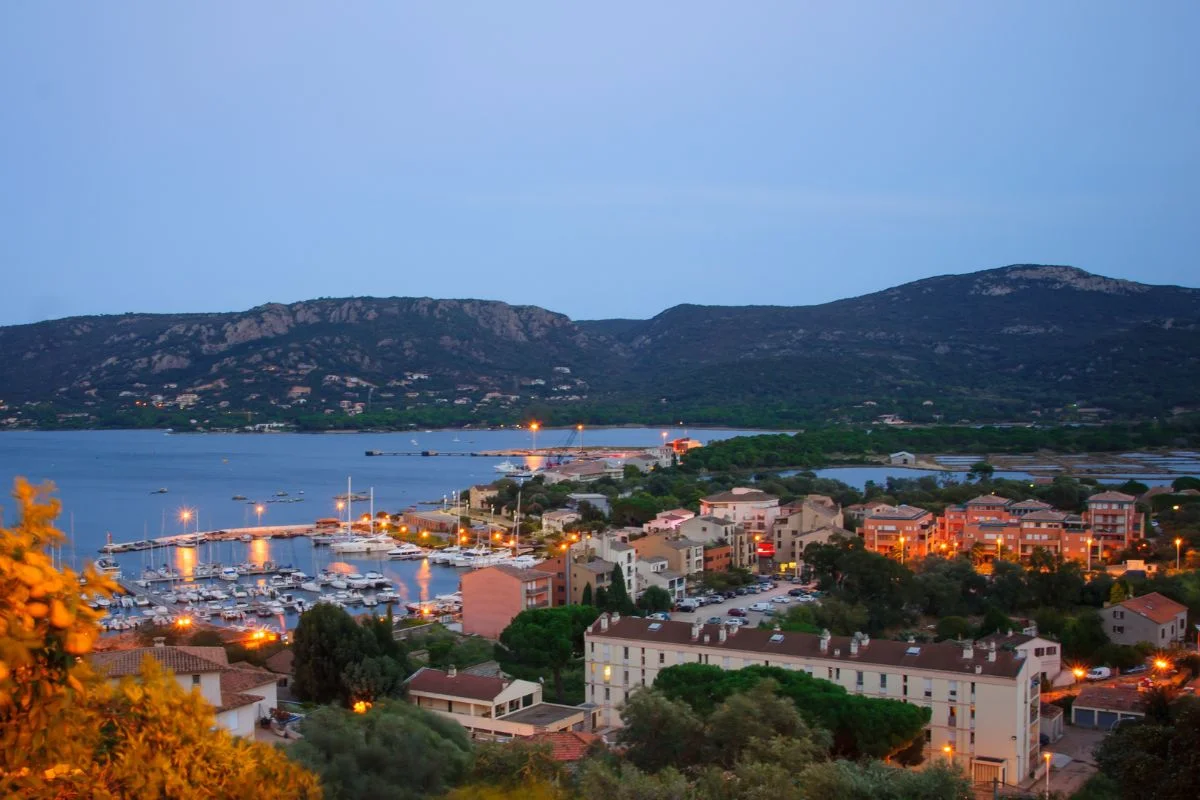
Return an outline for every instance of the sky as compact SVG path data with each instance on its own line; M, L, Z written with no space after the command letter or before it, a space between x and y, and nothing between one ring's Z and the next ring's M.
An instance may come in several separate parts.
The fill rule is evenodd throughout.
M1 3L0 21L0 325L99 313L245 310L258 304L350 295L472 297L543 306L578 319L648 317L678 303L803 305L854 296L925 277L1024 263L1070 264L1100 274L1151 283L1197 286L1200 200L1199 4L1193 0L1009 2L519 2L509 2Z

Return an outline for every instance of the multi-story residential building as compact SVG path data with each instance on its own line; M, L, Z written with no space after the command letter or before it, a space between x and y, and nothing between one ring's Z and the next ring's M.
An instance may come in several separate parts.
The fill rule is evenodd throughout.
M1040 676L1032 673L1028 659L1018 650L946 642L930 644L871 639L863 634L847 637L776 631L628 617L605 614L585 632L585 665L586 699L598 707L602 726L620 726L619 708L633 690L653 684L660 670L679 664L700 663L733 670L757 664L801 671L839 685L850 693L917 704L930 709L932 716L925 733L925 751L932 756L949 744L956 759L976 781L1018 783L1040 768Z
M563 532L564 528L572 523L580 521L582 517L578 512L567 509L555 510L544 512L541 518L542 530L547 533L559 533Z
M470 732L472 738L484 740L515 737L524 738L551 731L583 730L592 724L590 709L543 702L541 685L534 682L462 673L451 667L446 671L425 667L413 674L407 681L407 700L412 704L459 723Z
M1087 499L1087 507L1085 517L1103 558L1117 551L1128 548L1136 541L1144 537L1144 515L1136 510L1136 498L1130 495L1113 491L1107 491L1093 495Z
M490 509L493 502L498 497L498 489L490 485L474 485L470 487L468 494L470 508L483 510Z
M587 560L598 559L620 567L625 579L625 589L631 598L637 598L636 565L638 554L634 547L629 542L629 531L625 529L617 529L590 534L586 534L582 540L571 545L571 551L578 556L582 556Z
M1130 645L1146 642L1157 647L1166 647L1184 640L1187 630L1187 607L1176 602L1157 592L1153 592L1104 607L1100 612L1106 633L1111 641L1117 644Z
M644 558L640 558L637 563L638 585L638 595L653 585L666 590L675 601L683 599L686 592L686 579L684 575L670 568L667 559L661 556L649 556Z
M924 509L906 505L887 507L873 511L863 520L861 532L867 548L875 552L903 559L914 559L921 558L937 550L938 541L936 523L932 513Z
M993 495L975 497L961 506L949 506L937 520L939 548L945 545L950 553L967 551L977 545L983 546L985 556L991 558L1001 554L1028 559L1036 549L1040 548L1065 558L1089 561L1089 547L1094 558L1101 555L1099 546L1085 516L1059 511L1048 504L1037 500L1015 501Z
M610 503L609 499L606 495L598 493L572 493L567 495L567 502L569 507L579 510L584 503L596 509L606 516L610 515Z
M506 565L499 565L464 573L461 580L463 632L495 640L517 614L526 609L546 608L552 605L552 576L546 572L519 568Z
M1021 632L1009 631L999 631L981 639L979 643L989 647L993 645L998 648L1011 650L1021 653L1029 663L1030 675L1058 686L1074 683L1075 679L1071 671L1062 669L1061 643L1038 636L1036 626Z
M736 522L727 518L711 516L698 516L683 522L678 529L680 535L690 540L699 542L707 548L728 545L730 549L729 566L738 568L753 569L757 564L756 541Z
M697 575L703 572L704 566L703 543L675 536L652 534L635 540L631 542L639 557L643 559L653 556L665 558L668 563L668 568L685 576Z
M772 537L774 566L776 570L799 573L803 563L803 549L812 543L826 543L834 534L852 535L843 529L844 517L840 506L829 497L822 495L810 495L802 500L781 506L773 527Z
M705 497L700 500L700 515L720 517L739 523L750 537L760 537L755 541L769 542L775 520L779 515L779 498L753 488L737 487L727 491Z
M732 568L732 547L728 544L707 544L703 546L704 562L704 571L708 573L725 572Z
M153 647L95 652L89 658L96 671L115 684L123 677L139 675L143 659L148 655L174 674L176 680L185 691L196 691L216 710L216 723L238 737L254 738L258 722L277 707L277 674L256 667L250 668L230 666L223 647L165 646L160 638Z
M682 523L695 517L695 513L687 509L674 509L658 513L654 519L647 522L642 526L642 531L647 534L651 533L672 532L678 530Z

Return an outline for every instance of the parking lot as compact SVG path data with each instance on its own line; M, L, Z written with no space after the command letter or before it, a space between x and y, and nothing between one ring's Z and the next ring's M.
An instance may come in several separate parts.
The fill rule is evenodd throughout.
M773 598L788 597L789 590L800 588L796 584L778 582L775 588L764 592L752 593L724 600L719 603L704 606L693 612L677 611L671 613L671 619L691 622L698 620L705 623L709 618L719 617L723 620L730 619L729 609L738 608L747 609L746 622L749 626L757 626L762 620L770 618L762 612L749 610L753 603L769 603L776 615L783 615L791 606L800 604L799 598L789 597L789 603L774 602Z

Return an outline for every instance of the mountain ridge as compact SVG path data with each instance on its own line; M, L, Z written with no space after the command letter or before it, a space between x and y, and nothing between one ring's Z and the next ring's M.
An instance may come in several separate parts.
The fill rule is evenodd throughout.
M678 304L647 319L576 320L541 307L467 298L351 297L262 304L242 312L95 315L0 327L0 387L12 424L28 423L20 409L44 405L94 418L134 409L180 407L172 391L199 398L183 402L217 415L236 412L284 419L349 414L389 413L397 420L508 422L533 409L542 414L608 419L622 408L631 420L650 412L732 425L770 408L781 422L859 417L881 406L914 419L1044 419L1080 403L1106 407L1115 417L1156 417L1193 402L1200 381L1200 289L1147 285L1056 265L1012 265L967 274L934 276L857 297L804 306Z

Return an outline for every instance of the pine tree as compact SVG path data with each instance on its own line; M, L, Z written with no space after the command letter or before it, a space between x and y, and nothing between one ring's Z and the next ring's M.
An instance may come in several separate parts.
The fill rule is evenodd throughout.
M593 605L593 591L592 584L589 582L585 587L582 593L581 600L581 605Z
M608 593L608 610L616 611L625 614L631 613L636 609L630 598L625 582L625 577L620 565L614 565L611 575L611 587Z

